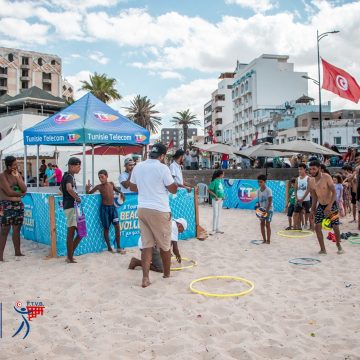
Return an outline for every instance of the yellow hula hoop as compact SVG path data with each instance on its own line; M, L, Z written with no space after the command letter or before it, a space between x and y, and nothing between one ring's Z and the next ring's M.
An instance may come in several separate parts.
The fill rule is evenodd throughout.
M196 261L186 258L182 258L180 259L186 261L191 262L191 264L186 266L178 267L174 268L170 268L171 271L177 271L185 269L191 268L197 265ZM171 259L173 260L177 258L173 257Z
M248 294L254 290L255 286L253 282L249 280L240 277L230 276L208 276L206 277L200 278L192 281L189 286L191 291L197 294L203 295L207 297L239 297L244 296ZM237 293L220 294L218 293L210 293L202 291L195 289L193 285L198 282L204 281L211 279L230 279L242 282L250 286L250 288L244 291Z
M313 232L309 230L281 230L277 232L277 235L284 237L291 238L302 238L307 237L313 235ZM291 232L295 232L299 234L298 235L294 235L286 234Z

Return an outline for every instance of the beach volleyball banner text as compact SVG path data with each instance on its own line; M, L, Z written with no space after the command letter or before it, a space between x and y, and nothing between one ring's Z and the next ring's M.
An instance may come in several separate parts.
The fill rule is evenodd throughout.
M259 187L257 180L233 179L224 179L225 199L223 206L225 208L234 208L254 210L255 205L257 201L257 191ZM286 181L281 181L270 180L265 183L272 190L273 196L273 201L274 211L283 212L285 208L286 194Z

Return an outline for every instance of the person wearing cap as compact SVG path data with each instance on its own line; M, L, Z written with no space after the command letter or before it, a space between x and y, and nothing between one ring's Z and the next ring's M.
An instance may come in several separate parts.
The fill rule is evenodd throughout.
M190 185L185 182L184 182L183 178L181 165L183 165L185 152L181 149L178 149L175 153L173 157L173 161L170 166L171 175L173 176L174 180L178 186L179 187L184 188L188 190L188 192L191 192L192 188Z
M130 190L138 193L138 214L140 230L143 247L141 258L143 272L142 287L150 286L149 273L152 256L152 248L156 245L159 249L163 264L163 277L166 278L170 277L170 272L171 254L170 250L171 244L171 213L168 193L176 194L178 187L173 178L169 169L164 163L167 150L166 146L161 143L154 144L147 160L140 163L133 169L130 180Z
M77 227L75 208L75 202L79 203L82 201L76 191L76 183L74 175L79 173L81 168L81 160L76 157L71 157L68 162L68 171L64 173L60 186L60 189L63 195L63 207L66 219L67 225L67 263L77 263L74 259L73 255L81 239L78 235L74 238Z
M122 193L133 193L130 189L130 179L132 171L135 165L135 162L130 158L126 158L124 162L125 170L125 172L121 173L119 177L119 179L120 189Z
M186 219L182 218L172 220L171 244L173 252L178 262L181 263L181 256L179 251L178 244L179 233L186 231L188 225ZM152 257L150 266L150 270L157 272L163 272L163 265L160 254L159 250L156 246L152 248ZM142 261L134 257L130 261L128 268L132 270L139 266L142 267ZM141 237L140 236L138 245L141 252L143 248Z

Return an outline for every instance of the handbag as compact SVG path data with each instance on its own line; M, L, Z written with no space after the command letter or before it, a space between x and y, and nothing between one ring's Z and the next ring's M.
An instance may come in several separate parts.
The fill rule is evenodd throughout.
M75 202L75 209L77 228L78 237L83 238L87 236L87 234L86 220L83 208L81 204L80 205Z

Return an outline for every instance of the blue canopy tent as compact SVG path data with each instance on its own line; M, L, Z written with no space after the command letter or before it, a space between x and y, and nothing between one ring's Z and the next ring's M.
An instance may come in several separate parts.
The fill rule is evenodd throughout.
M86 182L86 145L91 145L93 150L95 145L102 145L106 144L117 145L149 145L150 135L149 131L138 125L98 99L89 92L81 98L61 111L44 120L33 127L24 131L24 143L25 147L24 158L24 173L25 179L27 178L26 159L28 145L37 145L37 154L39 154L39 145L72 146L83 145L83 186ZM37 168L39 168L39 156L37 156ZM92 181L94 182L94 173ZM39 178L37 183L39 187Z

